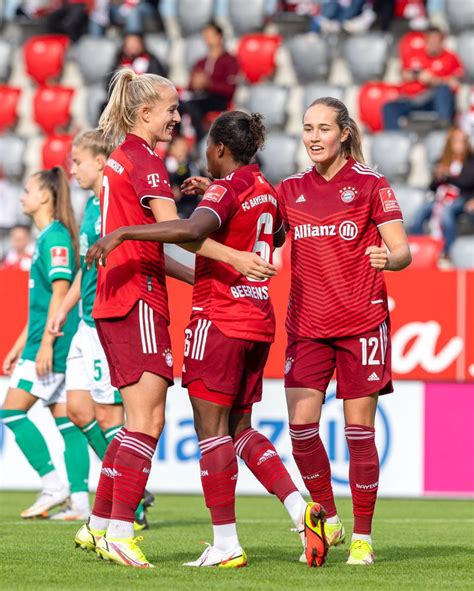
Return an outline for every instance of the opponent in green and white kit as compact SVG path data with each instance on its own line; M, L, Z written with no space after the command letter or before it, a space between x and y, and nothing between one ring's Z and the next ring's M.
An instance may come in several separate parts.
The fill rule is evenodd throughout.
M74 277L76 268L75 253L71 232L75 228L66 174L61 168L55 167L32 176L27 183L22 201L24 211L31 216L40 231L33 256L29 286L29 317L27 326L4 361L4 371L11 376L10 386L0 416L5 424L13 431L17 443L32 466L42 478L43 489L36 502L22 513L22 517L45 516L49 509L64 502L71 495L87 495L89 460L86 440L83 435L66 416L65 373L67 356L70 344L78 323L77 309L73 311L64 327L64 335L58 338L48 333L47 322L57 311ZM45 441L40 432L27 416L27 412L39 398L51 410L65 443L65 460L70 488L62 484L53 464ZM62 221L54 218L61 216Z

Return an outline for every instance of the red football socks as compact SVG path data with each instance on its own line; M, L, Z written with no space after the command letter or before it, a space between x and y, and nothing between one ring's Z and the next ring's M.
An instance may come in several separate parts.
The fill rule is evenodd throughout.
M319 423L308 423L310 424L298 425L290 424L290 433L293 449L293 456L297 465L306 487L310 494L312 500L319 503L325 508L328 518L335 516L337 514L331 482L331 471L328 457L322 441L319 435Z
M238 434L234 441L235 449L239 457L243 460L254 475L270 494L275 494L282 503L289 494L298 490L291 478L280 457L273 445L265 436L250 427Z
M152 460L157 444L157 439L144 433L128 431L122 440L118 451L115 456L114 469L115 473L113 495L113 503L110 518L114 520L133 522L135 510L143 496L144 490L151 470Z
M237 457L231 436L219 436L205 439L199 442L201 453L200 467L202 484L206 505L210 509L212 525L223 525L235 523L235 491L238 473Z
M114 482L115 475L114 466L115 458L121 443L128 431L123 426L116 434L108 446L103 459L100 477L97 489L95 500L93 507L92 514L105 519L109 519L111 514L112 509Z
M352 495L354 520L354 534L371 534L371 526L377 497L379 474L379 460L375 443L375 428L359 425L346 425L345 433L350 454L349 478Z

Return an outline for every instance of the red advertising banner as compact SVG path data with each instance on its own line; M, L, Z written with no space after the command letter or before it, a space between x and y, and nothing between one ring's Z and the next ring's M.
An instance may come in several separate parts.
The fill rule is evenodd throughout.
M474 271L431 271L407 270L400 273L386 273L392 320L393 368L396 379L432 381L474 382ZM22 329L27 319L27 294L28 276L24 272L1 270L0 275L0 358L1 362ZM286 338L284 324L288 300L289 280L289 270L286 264L280 268L278 276L272 280L271 291L277 318L277 333L266 370L266 378L281 378L283 373ZM183 332L188 320L191 307L191 287L170 279L168 283L171 315L171 332L176 372L180 373L182 361Z

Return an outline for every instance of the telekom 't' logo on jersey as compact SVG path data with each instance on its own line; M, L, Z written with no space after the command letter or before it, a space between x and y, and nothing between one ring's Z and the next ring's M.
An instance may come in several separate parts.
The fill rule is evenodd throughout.
M339 229L339 235L345 240L351 240L355 239L358 234L358 227L354 222L350 221L345 221L340 224Z
M149 185L153 188L155 188L159 186L160 180L160 175L157 173L154 173L147 175L147 180Z

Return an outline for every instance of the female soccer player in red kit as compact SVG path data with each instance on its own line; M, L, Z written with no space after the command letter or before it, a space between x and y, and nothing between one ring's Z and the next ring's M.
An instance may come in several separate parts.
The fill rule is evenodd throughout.
M157 442L163 427L167 387L173 382L173 362L167 325L169 321L163 247L149 242L126 242L111 255L107 266L99 269L96 298L93 311L99 337L109 364L112 384L120 390L126 414L126 424L116 435L108 447L104 458L96 497L89 524L82 527L76 535L76 543L97 552L101 557L125 565L146 568L151 566L133 537L134 512L144 492ZM177 219L176 207L164 164L154 151L157 141L171 141L173 128L179 121L177 91L169 80L153 74L136 75L132 70L122 69L115 74L109 102L99 121L100 128L113 145L118 145L109 158L105 167L101 197L102 235L127 224L148 225L156 221ZM252 268L264 271L268 264L255 264L258 255L236 252L212 241L206 241L196 247L199 253L234 264L246 273Z
M343 399L346 437L350 455L349 478L353 502L354 528L348 564L372 564L374 560L371 536L371 524L375 506L379 479L379 462L374 439L374 426L378 396L392 391L391 371L390 326L386 290L382 270L400 271L411 263L411 257L398 203L385 178L364 164L357 125L350 117L344 104L331 97L316 99L305 112L303 123L303 141L314 167L282 181L279 199L286 225L291 237L291 289L286 326L288 334L285 371L285 382L294 459L313 500L323 505L327 512L326 535L330 546L344 541L345 531L337 515L333 494L329 460L319 435L319 421L327 387L335 369L337 373L337 398Z
M252 405L261 399L263 371L275 330L274 314L268 291L268 278L257 281L248 280L230 267L203 257L197 257L191 321L185 332L185 357L182 382L190 394L201 453L201 477L206 504L210 510L215 540L197 560L186 564L197 567L218 566L228 568L246 566L247 559L237 536L235 512L235 489L238 471L237 454L241 457L260 482L284 504L297 528L305 531L307 561L310 566L322 566L327 552L320 506L316 503L306 503L293 482L271 442L251 427ZM199 190L204 193L201 203L189 219L142 227L121 228L92 246L88 254L88 260L103 260L110 251L125 240L151 240L180 243L201 240L212 234L213 239L233 248L257 252L270 263L274 246L282 245L285 236L274 189L262 175L257 165L249 164L264 140L265 129L258 114L247 115L241 112L229 112L219 116L209 131L207 154L209 172L216 180L212 182L202 177L193 177L185 183L185 192Z

